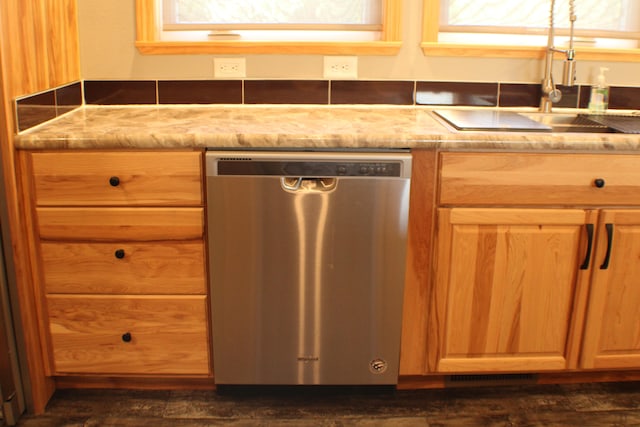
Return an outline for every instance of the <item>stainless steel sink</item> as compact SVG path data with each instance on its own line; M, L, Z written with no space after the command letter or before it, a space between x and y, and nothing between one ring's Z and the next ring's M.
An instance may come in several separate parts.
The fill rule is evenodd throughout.
M556 112L552 113L534 112L521 112L487 109L441 109L433 111L436 118L445 122L459 131L512 132L545 132L568 133L613 133L640 134L640 114L604 114L598 115L582 113L570 113Z
M579 114L567 113L520 113L521 115L551 128L551 132L586 133L612 133L616 132L614 129L589 119L589 118Z
M457 130L464 131L483 131L506 132L547 132L552 131L550 127L535 121L525 116L512 111L505 111L486 109L468 110L444 109L434 111L436 117L443 120Z

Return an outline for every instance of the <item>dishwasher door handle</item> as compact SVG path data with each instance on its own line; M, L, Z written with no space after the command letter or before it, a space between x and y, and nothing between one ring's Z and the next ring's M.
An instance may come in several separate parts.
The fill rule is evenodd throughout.
M329 177L315 178L293 177L281 177L280 180L282 188L289 192L296 192L300 191L313 192L329 192L334 190L337 186L338 179Z
M300 187L302 183L303 178L301 177L294 178L290 177L281 177L280 180L282 188L288 191L297 191Z

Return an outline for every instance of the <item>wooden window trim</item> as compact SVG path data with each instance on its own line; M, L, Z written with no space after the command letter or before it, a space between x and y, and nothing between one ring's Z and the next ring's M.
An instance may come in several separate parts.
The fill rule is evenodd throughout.
M487 57L498 58L544 58L546 47L528 46L497 46L443 43L438 41L438 36L440 9L440 0L423 0L423 31L421 47L425 56ZM576 59L592 61L633 62L640 62L640 49L608 49L584 47L576 47Z
M293 41L289 42L277 41L240 41L236 40L214 41L160 41L160 23L157 11L156 0L136 0L136 46L140 53L152 55L173 54L316 54L329 55L333 54L358 55L396 55L401 48L401 12L402 0L383 0L383 33L380 41L362 42L349 42Z

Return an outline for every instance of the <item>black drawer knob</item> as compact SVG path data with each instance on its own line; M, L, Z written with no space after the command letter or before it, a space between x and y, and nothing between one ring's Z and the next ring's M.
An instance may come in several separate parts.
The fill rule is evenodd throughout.
M132 336L130 332L127 332L122 335L122 341L126 343L131 342L132 338Z
M594 183L595 187L599 188L603 188L605 185L605 180L601 178L598 178L594 180Z
M109 180L110 185L114 187L118 186L120 184L120 180L119 177L115 176L111 176Z
M123 249L119 249L115 251L115 257L119 259L123 259L125 256L125 250Z

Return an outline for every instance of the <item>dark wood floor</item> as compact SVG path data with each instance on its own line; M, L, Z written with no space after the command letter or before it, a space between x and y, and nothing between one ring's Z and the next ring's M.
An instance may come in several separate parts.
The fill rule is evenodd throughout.
M369 392L355 389L326 391L313 389L242 391L222 395L214 391L152 391L90 390L59 390L50 402L44 415L23 417L19 425L27 427L62 426L154 426L158 427L209 426L287 426L351 426L364 427L387 426L411 427L416 426L576 426L640 426L640 382L575 385L510 386L409 391L384 391Z

